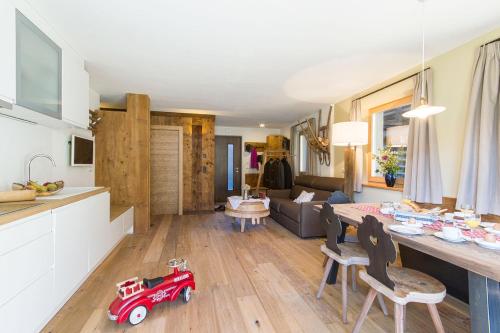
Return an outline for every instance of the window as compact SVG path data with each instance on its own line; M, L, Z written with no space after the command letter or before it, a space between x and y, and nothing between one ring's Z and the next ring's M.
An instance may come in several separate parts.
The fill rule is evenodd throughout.
M368 182L384 182L383 175L377 172L377 163L372 159L373 155L378 153L379 150L391 145L393 151L398 151L400 154L400 161L399 163L400 169L396 175L398 184L402 184L404 179L409 125L409 119L402 117L403 113L411 109L411 104L412 96L409 96L378 106L369 110L369 140L368 151L369 155L368 172Z
M308 152L309 154L308 147L308 143L306 138L302 133L299 137L299 170L300 174L309 172L308 171Z
M227 180L227 190L229 191L233 191L234 189L234 174L233 170L234 160L234 145L232 144L228 144L227 147L227 171L228 169L227 175L228 179Z

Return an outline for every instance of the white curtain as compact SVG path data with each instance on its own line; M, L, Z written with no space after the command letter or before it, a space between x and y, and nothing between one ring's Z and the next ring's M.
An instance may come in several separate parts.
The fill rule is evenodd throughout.
M362 192L363 172L363 151L362 146L357 146L353 149L355 149L355 162L354 179L353 183L355 192ZM362 121L361 100L357 99L352 101L350 113L350 121Z
M299 167L300 163L299 158L299 136L298 125L296 125L291 127L290 132L290 149L292 157L291 160L291 166L294 177L294 178L299 175Z
M414 201L425 203L442 204L442 184L439 158L437 137L433 115L424 119L414 118L410 120L408 139L406 166L403 192L405 197ZM424 96L427 100L429 104L432 104L432 74L430 69L426 70L423 78L421 73L415 76L414 81L414 87L412 104L412 108L419 106L422 93L422 78L424 81Z
M469 103L462 162L461 174L457 199L457 207L460 208L464 204L468 204L475 208L478 213L500 215L500 76L500 42L496 42L480 47L476 54L473 72L472 84Z

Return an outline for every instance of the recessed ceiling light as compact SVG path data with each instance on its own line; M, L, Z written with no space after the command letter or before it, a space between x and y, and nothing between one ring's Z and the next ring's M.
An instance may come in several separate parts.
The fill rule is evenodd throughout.
M260 128L264 128L265 126L265 124L264 123L260 123L259 126Z

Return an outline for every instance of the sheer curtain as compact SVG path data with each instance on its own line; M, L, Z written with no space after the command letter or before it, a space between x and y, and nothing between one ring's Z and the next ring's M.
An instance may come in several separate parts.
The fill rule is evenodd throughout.
M426 203L442 204L442 183L436 130L433 116L423 119L413 117L410 121L409 128L406 165L403 193L405 197L414 201ZM424 72L424 77L422 78L422 72L416 75L414 81L414 87L412 104L412 108L419 106L422 93L422 79L424 80L424 97L426 97L429 104L432 104L432 73L430 68Z
M468 204L475 208L478 213L485 214L490 213L500 215L500 87L500 42L496 42L480 47L476 54L466 126L461 172L457 202L457 208L464 204Z
M362 192L363 174L363 151L362 146L357 146L353 149L355 149L355 162L354 179L353 183L355 192ZM350 121L362 121L361 100L357 99L352 101L351 109L350 114Z
M299 167L300 163L299 158L299 132L298 128L300 126L296 125L291 127L290 132L290 149L292 157L291 158L291 164L292 170L294 177L299 175Z

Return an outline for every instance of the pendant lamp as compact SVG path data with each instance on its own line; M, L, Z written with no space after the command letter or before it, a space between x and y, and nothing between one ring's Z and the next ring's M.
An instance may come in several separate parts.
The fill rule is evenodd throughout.
M428 100L425 98L424 85L425 59L425 3L426 0L418 0L422 6L422 59L421 82L421 92L420 105L413 109L402 114L403 117L410 118L426 118L433 115L440 113L447 109L443 106L435 106L428 104Z

